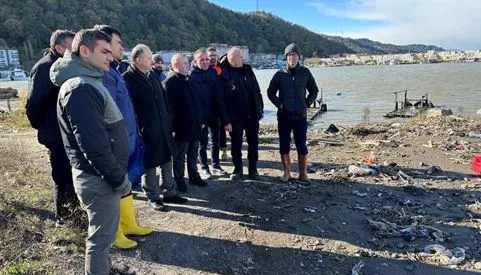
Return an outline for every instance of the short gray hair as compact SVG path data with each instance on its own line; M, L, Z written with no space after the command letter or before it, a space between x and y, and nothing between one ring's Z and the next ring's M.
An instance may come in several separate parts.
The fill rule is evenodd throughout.
M93 52L98 40L99 41L102 40L102 41L106 41L107 43L111 43L111 37L107 34L97 29L82 29L76 33L72 43L72 53L79 55L80 49L82 45L86 46L89 50Z
M132 50L131 56L132 60L133 61L138 58L142 56L148 48L149 49L150 49L147 45L143 44L137 44Z

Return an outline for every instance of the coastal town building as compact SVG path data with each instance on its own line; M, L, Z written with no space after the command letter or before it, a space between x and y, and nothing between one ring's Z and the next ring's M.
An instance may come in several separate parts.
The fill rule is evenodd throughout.
M4 48L0 47L0 68L8 68L6 67L16 68L20 66L20 62L18 52L18 50L13 48Z

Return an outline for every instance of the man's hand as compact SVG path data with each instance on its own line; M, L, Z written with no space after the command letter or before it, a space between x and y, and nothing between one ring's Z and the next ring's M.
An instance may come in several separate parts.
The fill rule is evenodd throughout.
M132 185L128 178L128 176L126 173L125 177L124 182L119 186L115 188L115 192L116 190L121 196L125 196L130 194Z
M175 138L175 132L173 132L172 135L173 138Z
M225 131L230 132L232 132L232 126L233 125L229 124L224 127Z

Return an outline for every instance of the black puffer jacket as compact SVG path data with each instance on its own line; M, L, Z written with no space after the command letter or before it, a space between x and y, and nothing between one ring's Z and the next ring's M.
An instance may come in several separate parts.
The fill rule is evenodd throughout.
M270 100L278 109L278 115L283 115L291 119L303 119L307 117L307 107L311 105L315 100L319 90L314 79L309 69L299 65L297 67L292 69L284 68L276 72L271 81L268 88L267 93ZM306 96L306 90L310 93Z
M221 117L224 126L233 122L240 121L250 118L253 118L258 120L262 119L264 106L260 88L251 66L246 64L239 68L231 67L226 58L221 61L222 72L219 77L220 77L224 92L224 97L220 99Z

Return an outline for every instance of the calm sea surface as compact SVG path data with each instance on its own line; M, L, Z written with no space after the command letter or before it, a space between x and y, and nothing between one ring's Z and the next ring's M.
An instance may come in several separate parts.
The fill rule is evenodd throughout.
M369 109L369 122L382 122L389 121L382 116L394 108L394 96L392 92L409 89L409 98L419 98L426 93L430 94L429 99L436 105L448 107L456 114L461 114L474 116L476 111L481 108L481 62L475 63L464 63L450 64L446 63L413 65L379 66L358 66L336 67L312 68L311 70L319 87L323 89L324 100L327 104L328 111L315 123L322 127L332 123L342 125L357 124L363 122L363 114ZM257 70L255 72L263 93L265 105L265 116L262 122L267 124L276 122L275 109L266 96L266 91L269 83L276 70ZM15 81L13 82L0 82L0 87L9 87L18 88L20 96L26 96L27 81ZM0 108L5 106L5 102L0 102Z

